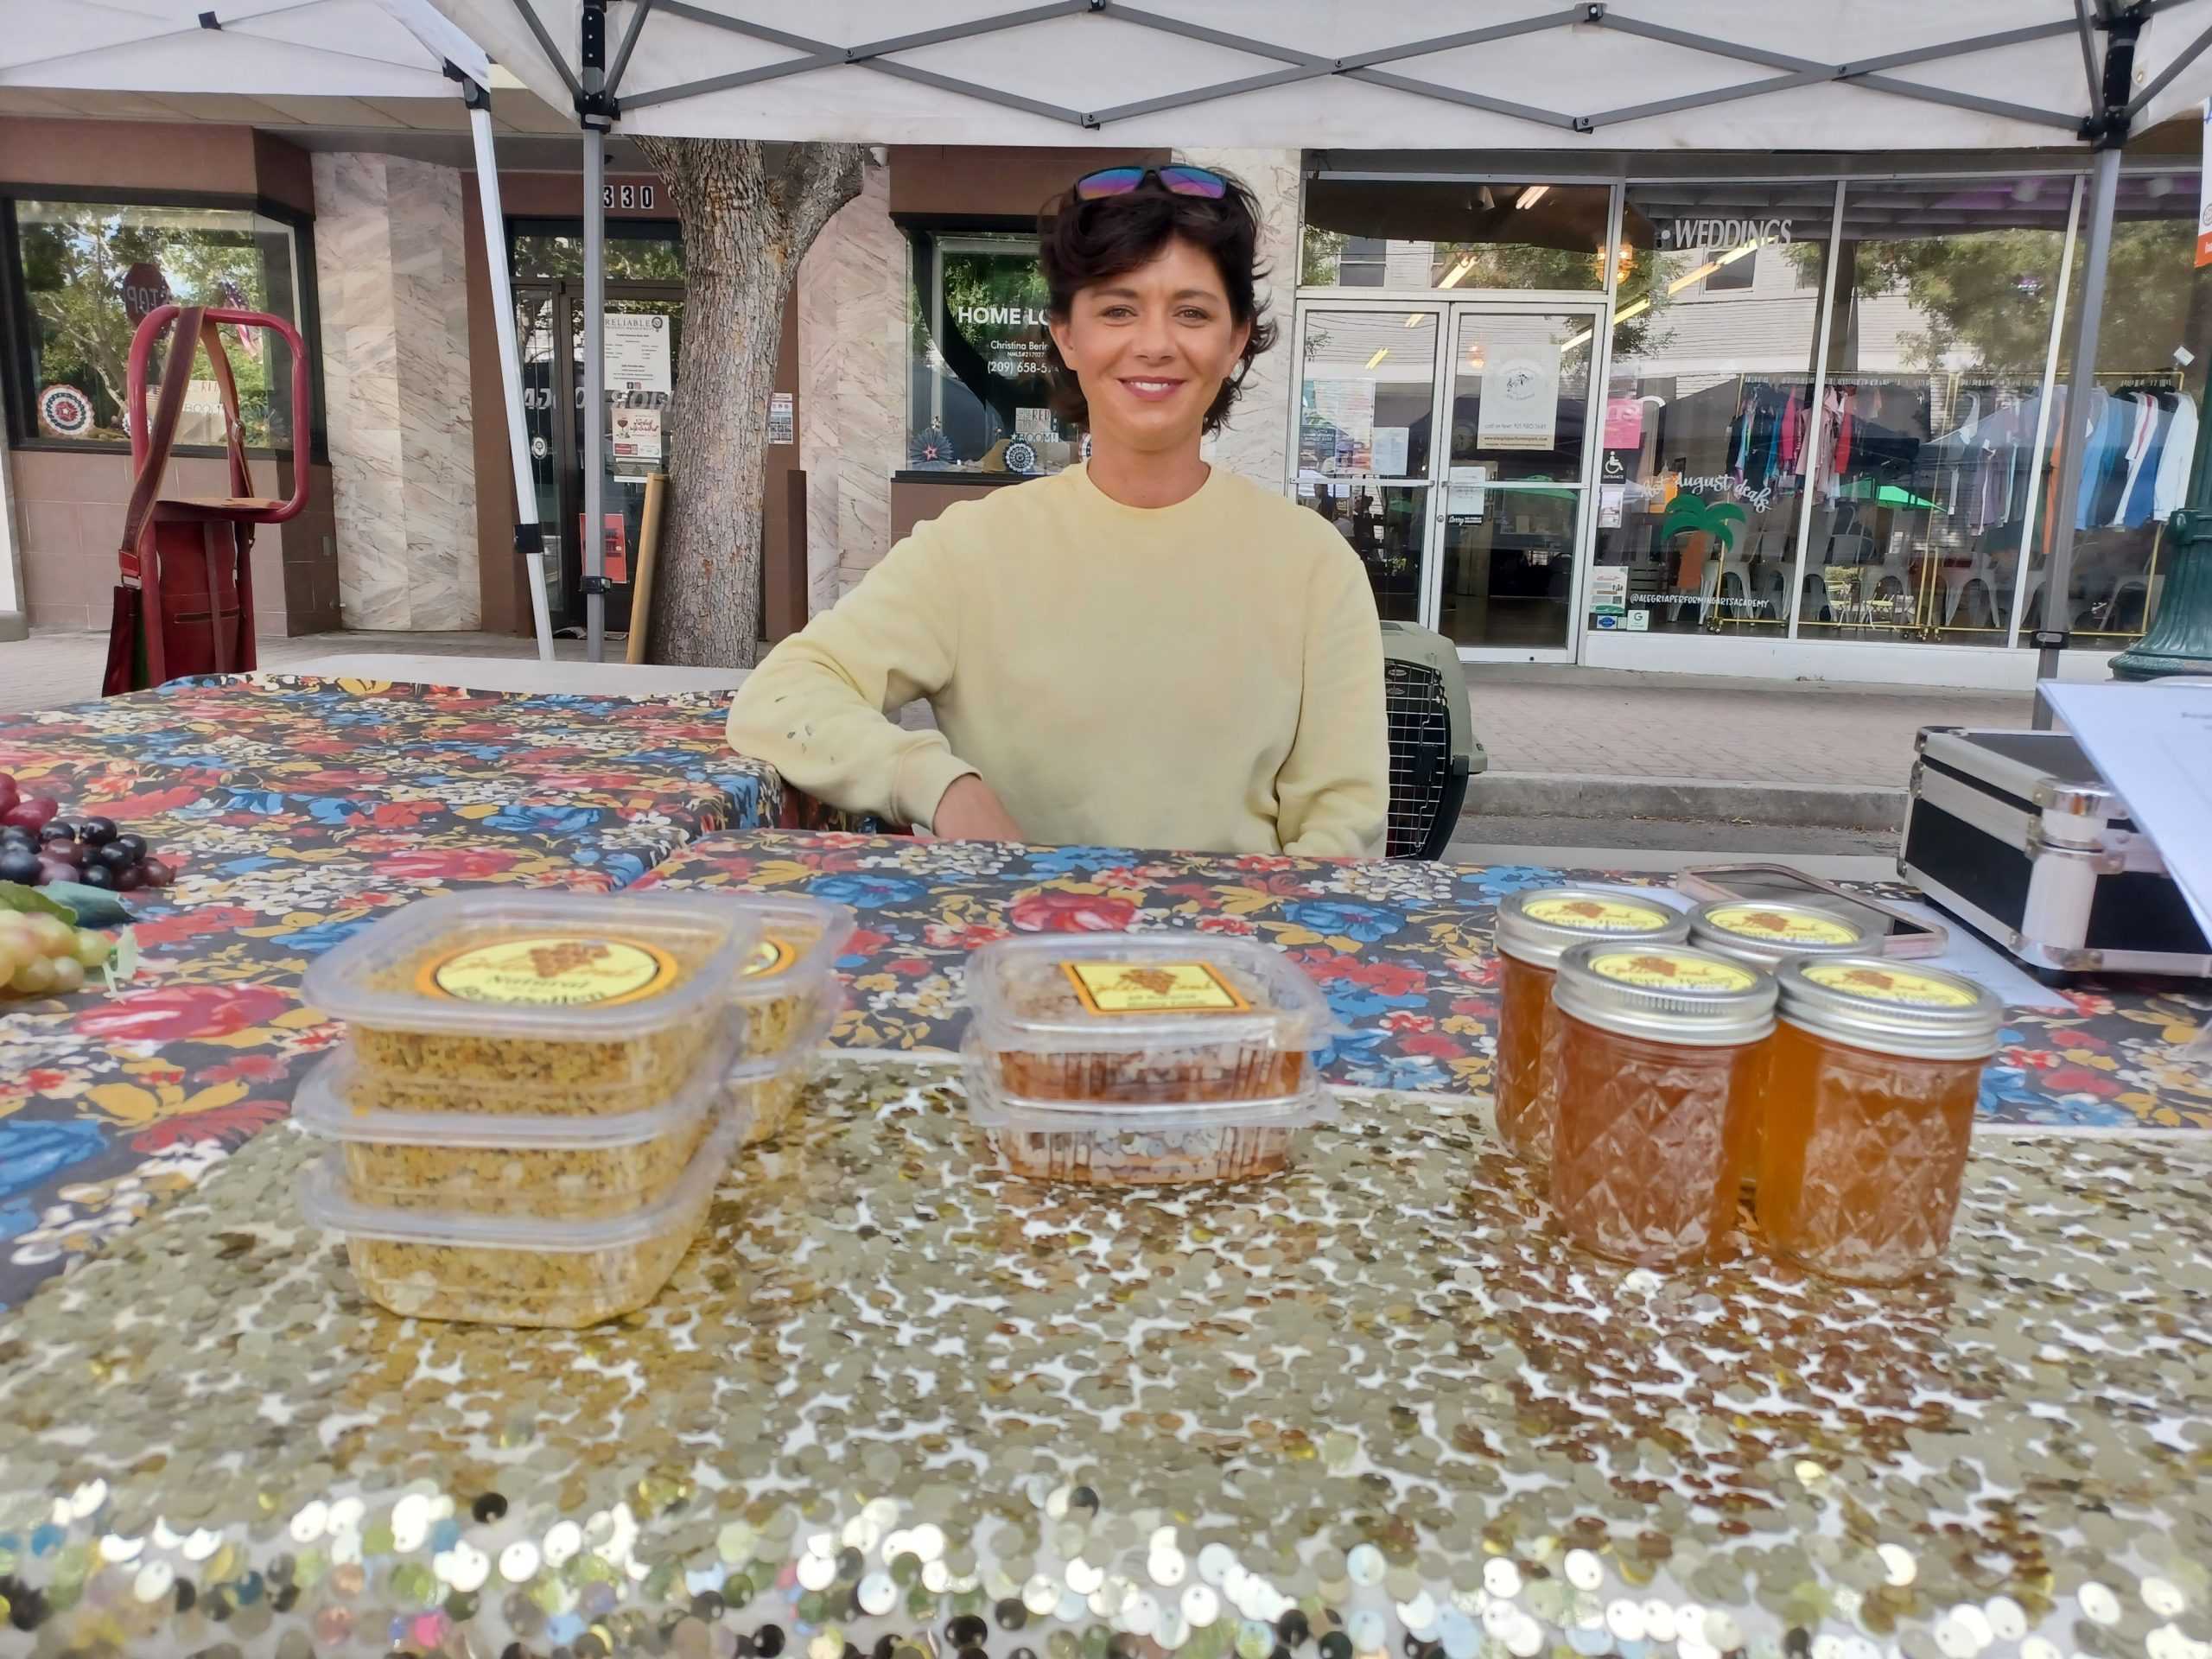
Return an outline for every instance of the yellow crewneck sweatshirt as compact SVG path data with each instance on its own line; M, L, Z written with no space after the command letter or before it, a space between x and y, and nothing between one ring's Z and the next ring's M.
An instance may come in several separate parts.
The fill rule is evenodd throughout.
M734 748L772 764L795 786L830 804L928 828L945 790L962 775L980 772L1032 842L1224 852L1357 855L1380 852L1387 815L1389 759L1378 616L1360 561L1326 520L1216 466L1194 495L1166 509L1133 509L1104 495L1078 467L956 505L912 531L842 601L773 650L737 692L728 729ZM938 732L907 732L886 716L918 696L932 704Z

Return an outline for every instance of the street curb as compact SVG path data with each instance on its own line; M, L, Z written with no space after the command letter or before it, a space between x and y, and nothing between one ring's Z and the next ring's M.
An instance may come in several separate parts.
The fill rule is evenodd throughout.
M1745 820L1766 824L1897 832L1902 828L1909 796L1905 789L1867 785L1779 785L1751 781L1678 778L1620 778L1594 775L1488 771L1470 779L1461 819L1488 817Z

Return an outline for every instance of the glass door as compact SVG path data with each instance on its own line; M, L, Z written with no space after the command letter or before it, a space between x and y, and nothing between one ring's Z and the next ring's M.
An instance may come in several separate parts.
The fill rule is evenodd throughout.
M569 453L567 420L569 404L567 384L556 352L561 300L554 289L516 289L517 334L522 364L524 424L539 525L543 540L549 617L566 619L569 603L566 569L573 539L566 534L562 458Z
M1591 367L1599 317L1596 310L1535 308L1477 302L1452 305L1448 408L1440 423L1434 554L1430 560L1429 624L1471 656L1569 661L1577 643L1580 574L1592 528L1587 480L1593 434Z
M1362 559L1382 619L1431 626L1429 564L1439 348L1444 333L1441 306L1332 306L1300 311L1297 333L1298 426L1291 486L1295 500L1332 523Z

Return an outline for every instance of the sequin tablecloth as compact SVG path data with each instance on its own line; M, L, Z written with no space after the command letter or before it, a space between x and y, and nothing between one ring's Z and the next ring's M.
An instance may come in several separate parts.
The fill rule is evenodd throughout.
M806 891L855 906L862 924L844 967L856 991L836 1040L860 1048L957 1047L963 1023L957 977L966 952L1001 933L1173 926L1256 937L1290 953L1319 982L1350 1033L1325 1052L1323 1064L1338 1082L1404 1090L1488 1092L1495 1031L1497 965L1489 946L1497 900L1510 892L1567 881L1664 882L1665 876L1534 868L1161 855L1109 848L1023 849L988 844L763 832L713 836L692 844L648 878L652 882ZM1986 1071L1980 1112L1991 1124L2212 1129L2212 1066L2184 1059L2182 1051L2212 1021L2212 985L2148 979L2088 984L2068 993L2065 1014L2012 1010L1999 1054Z
M1541 1230L1537 1198L1469 1103L1355 1096L1269 1181L1146 1193L1039 1186L1009 1176L964 1118L957 1089L899 1061L836 1066L785 1142L741 1157L672 1283L639 1314L578 1335L404 1322L364 1301L338 1242L302 1230L291 1196L309 1143L282 1127L0 1328L0 1653L603 1655L1046 1659L1494 1659L1618 1654L1624 1659L2047 1659L2212 1655L2212 1217L2196 1136L1991 1135L1977 1143L1950 1268L1915 1287L1879 1293L1827 1287L1757 1258L1672 1281L1580 1256Z
M490 884L623 887L701 831L774 819L781 792L775 774L728 751L719 700L498 695L419 686L259 676L194 682L56 711L0 717L0 767L77 815L104 812L145 836L181 871L173 889L136 896L143 968L118 995L0 1001L0 1306L130 1223L161 1196L188 1186L252 1133L286 1114L297 1071L334 1033L296 1000L304 963L394 904L446 887Z

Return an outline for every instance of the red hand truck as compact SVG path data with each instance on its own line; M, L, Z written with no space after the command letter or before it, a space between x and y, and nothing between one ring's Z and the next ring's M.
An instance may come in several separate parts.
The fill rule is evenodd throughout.
M284 319L255 311L162 305L149 314L136 331L129 359L129 423L135 478L123 529L104 696L140 690L188 675L250 671L257 664L250 555L256 526L290 520L306 506L310 483L306 440L311 411L308 360L299 333ZM287 500L254 496L244 442L235 380L218 331L218 324L270 331L283 338L291 353L291 494ZM214 498L159 498L191 378L195 348L203 344L220 395L232 493ZM154 346L174 321L175 327L149 422L145 375Z

